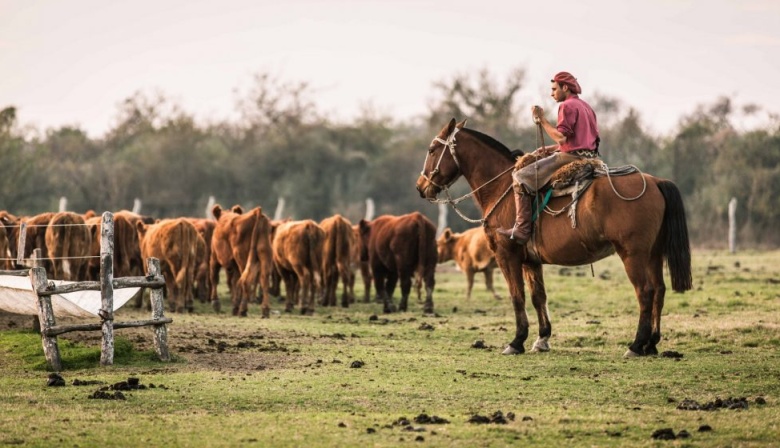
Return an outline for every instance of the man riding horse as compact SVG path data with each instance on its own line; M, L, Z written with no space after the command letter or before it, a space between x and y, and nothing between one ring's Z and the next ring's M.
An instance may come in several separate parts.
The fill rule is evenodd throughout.
M532 196L549 181L553 174L561 167L571 162L584 158L598 157L599 135L596 116L592 108L580 98L581 88L576 78L567 72L560 72L551 79L552 97L559 104L557 126L553 126L546 118L542 107L532 106L532 112L535 120L553 140L557 144L539 148L544 151L554 151L552 154L523 167L518 166L513 173L513 187L516 209L515 224L510 228L497 228L498 233L509 238L522 245L527 243L532 233Z

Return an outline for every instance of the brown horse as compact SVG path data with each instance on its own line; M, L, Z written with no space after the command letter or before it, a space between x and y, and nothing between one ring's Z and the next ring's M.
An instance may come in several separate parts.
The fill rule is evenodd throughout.
M540 261L529 257L525 247L497 234L498 227L511 227L515 215L514 204L511 198L511 173L515 160L510 151L496 140L482 133L464 127L466 121L458 123L453 118L431 142L422 172L415 186L423 198L434 200L462 175L467 181L482 212L482 222L492 250L508 284L516 319L516 335L503 354L523 354L529 325L525 307L524 281L528 282L539 323L539 337L533 346L532 351L548 351L551 326L547 310L547 300L542 273L542 263L573 266L589 264L617 252L634 287L639 306L639 322L635 338L625 357L657 354L657 345L661 338L661 317L666 289L663 277L663 261L667 262L674 291L681 292L691 289L690 249L684 209L680 192L672 182L639 173L613 178L597 178L577 202L575 228L567 215L552 216L542 213L536 223L533 238ZM552 198L548 207L556 210L563 209L572 201L569 197Z

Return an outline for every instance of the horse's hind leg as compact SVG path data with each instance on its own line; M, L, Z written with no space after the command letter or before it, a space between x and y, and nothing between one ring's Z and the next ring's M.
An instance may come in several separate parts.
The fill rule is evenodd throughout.
M657 346L661 339L661 316L664 305L666 288L663 277L663 260L661 256L657 256L649 266L647 275L652 285L653 296L652 313L652 331L649 343L646 345L644 350L646 355L654 355L658 353Z
M653 316L655 292L651 280L647 275L650 262L649 257L637 256L625 256L621 254L626 272L630 280L634 287L639 306L639 319L638 326L634 342L630 346L624 357L628 357L641 356L646 354L645 349L651 342L651 338L653 331Z
M539 325L539 335L532 347L532 352L546 352L550 350L549 341L551 334L551 325L548 313L546 291L545 291L542 265L538 264L523 264L523 273L525 281L528 284L531 295L532 302L537 314Z

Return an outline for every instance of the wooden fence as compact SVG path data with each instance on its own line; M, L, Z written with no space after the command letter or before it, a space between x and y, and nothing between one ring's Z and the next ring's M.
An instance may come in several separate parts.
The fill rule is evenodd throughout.
M167 324L172 323L172 319L164 317L164 294L165 282L161 273L159 260L152 258L147 259L148 276L113 278L114 240L114 228L113 213L107 212L102 214L101 227L100 270L100 281L84 281L63 285L57 285L48 281L45 268L38 266L26 271L18 271L11 275L30 275L32 287L38 298L38 317L44 353L48 363L53 371L58 372L62 370L62 364L57 342L58 335L74 331L102 331L102 340L100 365L112 365L114 356L114 329L147 326L153 326L155 351L161 361L171 361L167 345ZM98 314L102 322L98 323L71 325L57 325L52 307L51 296L57 294L65 294L78 291L101 291L101 307ZM151 288L152 320L114 322L113 305L114 290L134 287Z

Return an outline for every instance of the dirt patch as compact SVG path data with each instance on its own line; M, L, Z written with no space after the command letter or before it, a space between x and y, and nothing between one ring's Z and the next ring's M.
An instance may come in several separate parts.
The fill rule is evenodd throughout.
M171 368L180 369L246 372L273 369L298 365L303 368L309 360L296 356L299 347L312 340L312 336L296 332L280 334L276 334L265 329L253 331L245 330L227 325L217 330L199 323L191 321L184 323L173 315L175 323L168 327L168 337L169 351L181 362L172 364ZM117 329L114 336L129 339L135 350L142 351L154 350L153 331L148 327ZM0 312L0 330L32 330L34 317ZM57 337L61 340L67 340L84 346L100 348L102 341L100 331L68 332ZM61 325L86 322L80 319L59 318L56 324ZM340 339L334 335L335 341Z

